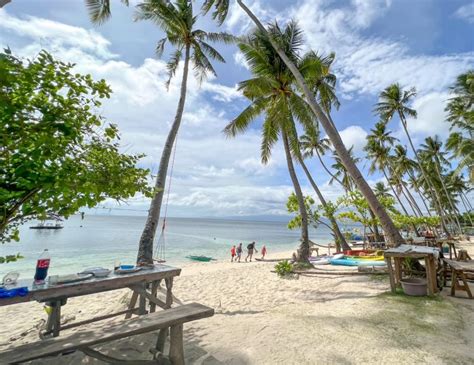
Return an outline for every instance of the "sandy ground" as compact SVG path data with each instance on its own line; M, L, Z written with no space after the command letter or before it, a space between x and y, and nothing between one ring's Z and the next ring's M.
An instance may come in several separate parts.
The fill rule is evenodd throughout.
M217 262L191 264L183 268L182 275L175 281L174 294L184 302L196 301L215 308L216 316L185 325L185 355L189 364L215 365L220 364L461 364L474 364L474 300L449 297L446 287L439 299L415 298L388 294L389 286L387 277L321 275L316 277L300 276L296 279L281 279L271 272L275 263L243 263ZM0 307L0 351L25 343L37 340L38 327L44 323L45 314L40 303L28 303L15 306ZM71 299L63 310L64 320L81 320L96 315L109 313L125 307L128 294L125 290ZM130 359L150 359L149 350L156 342L156 333L110 343L96 348L108 354ZM35 364L102 364L102 362L75 353L67 356L31 362ZM465 245L474 258L474 243ZM327 270L340 268L325 266ZM289 257L288 252L279 256Z

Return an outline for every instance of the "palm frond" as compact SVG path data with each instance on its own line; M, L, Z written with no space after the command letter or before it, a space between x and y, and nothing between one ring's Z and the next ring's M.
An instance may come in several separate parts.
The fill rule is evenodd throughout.
M263 97L253 101L250 105L246 108L233 120L226 126L223 132L228 137L234 137L238 134L244 132L249 126L252 121L256 119L259 115L263 113L266 107L268 102L268 98Z
M182 56L182 48L179 48L174 51L169 60L167 63L168 77L168 79L165 84L168 90L171 80L175 74Z

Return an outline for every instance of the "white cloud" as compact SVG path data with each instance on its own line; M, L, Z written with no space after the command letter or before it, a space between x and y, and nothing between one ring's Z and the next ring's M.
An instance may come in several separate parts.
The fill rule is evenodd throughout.
M348 149L352 147L355 155L360 155L366 143L367 133L363 128L357 125L352 125L340 131L339 133L345 145Z
M108 58L117 57L107 48L111 45L108 40L94 30L87 30L83 28L72 26L42 18L27 16L20 18L9 15L5 10L0 10L0 26L5 30L21 36L35 39L37 43L42 43L51 48L65 46L77 48L83 51L90 52L101 58Z
M428 136L438 135L444 140L449 134L449 130L450 124L446 120L446 115L445 108L447 99L450 97L448 93L432 93L419 97L414 101L413 106L417 111L418 114L416 119L411 118L407 119L408 131L417 138L423 139Z
M362 33L373 21L382 16L390 6L390 2L363 0L354 0L349 5L333 8L329 7L330 2L319 0L304 0L296 7L291 10L290 15L298 20L305 32L308 43L311 48L327 53L335 51L336 55L335 72L338 77L340 89L346 98L363 94L376 95L387 86L394 82L399 82L404 85L417 87L420 93L440 92L446 89L457 75L474 64L474 52L438 56L415 54L402 42L393 40L374 37L368 37Z
M471 0L471 2L465 5L458 8L454 14L454 16L460 19L462 19L470 23L474 23L474 4Z

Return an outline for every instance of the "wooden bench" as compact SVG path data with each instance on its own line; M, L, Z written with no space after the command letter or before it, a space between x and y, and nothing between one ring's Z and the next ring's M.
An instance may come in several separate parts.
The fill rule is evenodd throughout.
M469 285L466 279L466 272L474 272L474 261L456 261L447 259L443 259L444 264L445 268L445 280L448 269L448 265L451 270L451 296L455 296L456 289L460 290L465 291L470 299L474 298L473 297Z
M58 355L75 351L80 351L87 355L112 364L167 364L180 365L184 364L183 337L183 323L213 316L214 310L198 303L192 303L162 311L148 314L132 319L123 320L118 323L111 323L101 326L95 326L80 332L23 345L0 354L1 364L16 364L44 357ZM96 345L149 332L161 330L158 338L154 360L120 360L103 354L91 348ZM170 346L168 359L163 356L164 343L169 329L170 336Z

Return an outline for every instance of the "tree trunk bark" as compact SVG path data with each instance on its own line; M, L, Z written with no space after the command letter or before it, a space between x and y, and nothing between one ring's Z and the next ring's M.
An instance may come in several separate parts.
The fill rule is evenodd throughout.
M450 195L447 189L442 176L440 168L440 162L436 155L435 157L434 155L435 161L435 167L437 171L438 177L439 175L440 180L444 193L445 193L454 215L455 221L459 231L459 234L462 234L462 229L457 215L459 212L457 208L452 200Z
M328 218L331 223L332 229L336 238L336 246L341 246L336 248L339 252L342 246L342 250L350 250L351 248L347 243L345 238L340 230L337 222L332 214ZM299 158L299 162L301 165L310 183L317 195L322 205L326 207L327 205L326 201L310 173L302 158Z
M307 213L305 205L304 198L297 176L295 171L288 139L286 132L282 129L282 137L287 163L288 170L293 184L299 207L301 219L301 243L299 248L297 251L297 260L300 262L307 262L310 254L309 249L308 219Z
M149 210L145 226L140 239L137 260L137 265L149 265L153 264L153 253L154 239L158 225L168 169L169 162L172 151L181 122L186 98L188 73L189 72L190 50L190 46L186 45L185 56L183 73L181 85L180 96L175 117L170 131L167 137L163 150L160 162L159 169L155 185L155 194L152 199Z
M407 128L407 124L405 118L403 114L400 114L400 118L405 132L409 141L411 147L417 161L420 170L430 190L431 195L434 206L438 208L439 213L441 221L441 226L444 231L448 236L452 236L451 235L445 224L445 219L442 208L441 204L441 200L436 190L433 186L431 181L428 177L425 171L418 154L414 146L410 136Z
M319 151L316 150L316 153L320 162L322 166L329 175L337 182L343 187L344 187L344 184L330 171L324 163L320 154Z
M282 50L272 37L268 36L268 32L258 19L241 0L237 0L239 5L248 15L262 32L267 35L270 42L275 50L294 76L304 93L307 102L315 115L321 123L333 145L337 154L362 193L379 219L383 227L389 242L395 246L399 246L405 242L385 210L378 200L368 184L363 177L358 168L350 156L337 130L322 110L315 100L311 92L305 82L303 77L297 68Z

